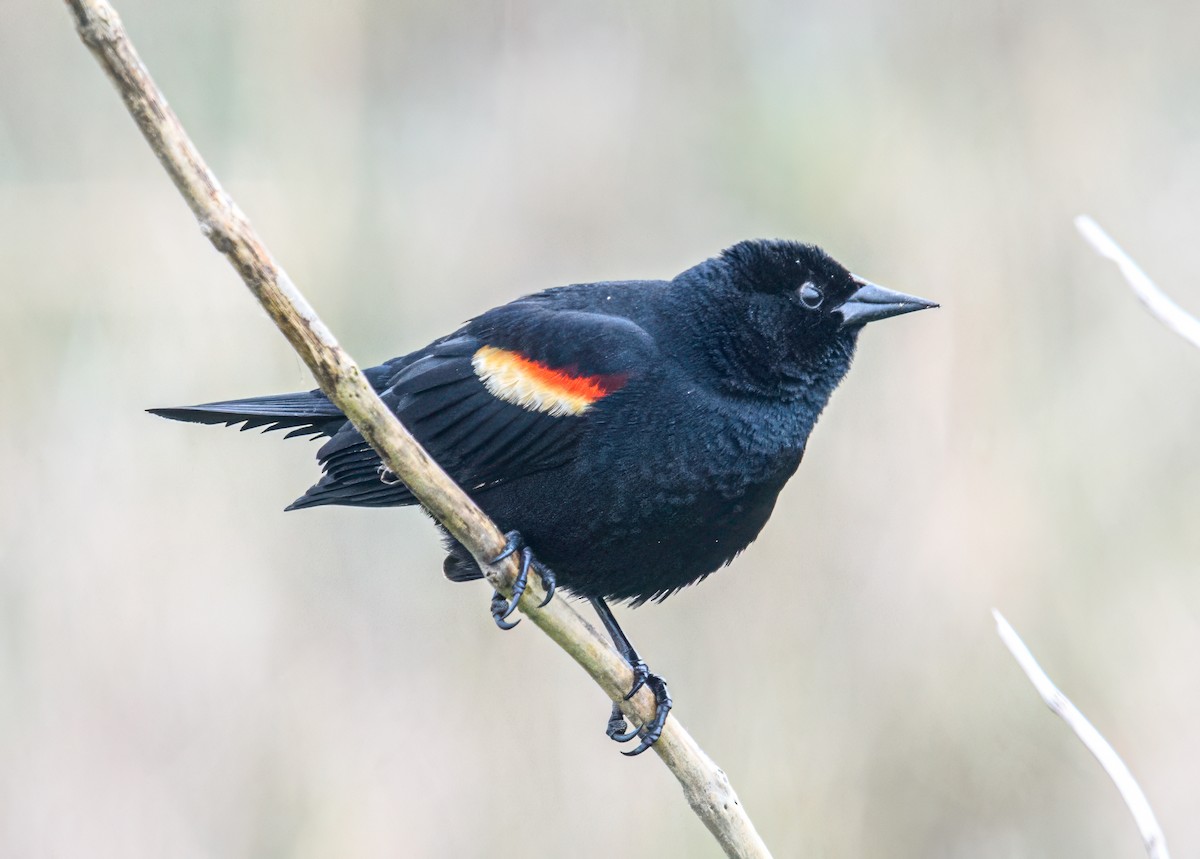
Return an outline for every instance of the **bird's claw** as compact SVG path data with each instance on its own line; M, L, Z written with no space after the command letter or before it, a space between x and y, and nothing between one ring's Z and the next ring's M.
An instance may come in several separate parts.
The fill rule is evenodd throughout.
M629 726L619 705L614 702L606 730L606 735L611 739L617 742L626 742L637 736L638 729L629 730Z
M524 546L524 541L519 531L508 531L505 535L505 545L502 551L488 563L493 565L498 564L512 555Z
M630 692L625 696L625 700L630 700L642 686L648 687L654 695L656 703L654 716L646 723L639 728L629 730L623 713L618 705L614 703L606 731L607 736L617 742L626 742L640 736L642 741L635 749L621 753L627 756L637 756L651 747L661 736L667 716L673 704L666 682L660 676L650 672L644 662L639 660L633 667L634 681Z
M656 702L655 714L649 722L643 725L639 732L642 739L638 747L631 751L621 752L626 756L637 756L651 747L661 737L666 719L673 705L666 683L659 675L649 674L646 680L646 685L654 694Z
M651 675L645 661L638 660L631 666L633 674L633 682L630 691L624 696L624 700L628 701L644 686Z
M556 590L556 578L554 572L535 558L531 548L525 545L521 534L515 530L505 534L505 545L503 551L489 562L494 565L501 562L519 551L520 555L519 573L514 581L511 600L507 599L498 591L494 592L491 604L491 612L496 625L503 630L513 629L520 619L510 622L506 619L514 613L527 586L529 570L533 569L539 576L546 591L546 597L539 605L539 609L548 604L553 597Z
M554 572L549 568L542 565L534 558L534 569L538 573L546 592L546 596L538 607L543 608L551 601L556 591L556 578Z
M521 558L518 575L514 581L511 600L507 600L498 590L494 592L491 604L491 612L496 625L503 630L509 630L516 626L520 619L508 623L507 618L514 613L527 586L529 569L532 563L532 551L526 547L521 550ZM506 554L499 555L498 560L502 560L513 552L506 547Z

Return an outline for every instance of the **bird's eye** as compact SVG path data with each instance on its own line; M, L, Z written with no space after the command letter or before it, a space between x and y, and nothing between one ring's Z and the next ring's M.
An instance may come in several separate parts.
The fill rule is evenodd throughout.
M821 304L823 297L822 291L811 282L807 282L799 289L799 297L804 306L810 309L817 309Z

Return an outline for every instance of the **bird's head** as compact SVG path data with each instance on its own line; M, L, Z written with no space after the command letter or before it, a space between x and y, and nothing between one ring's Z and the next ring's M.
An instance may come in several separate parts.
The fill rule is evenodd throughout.
M742 375L753 377L752 387L771 386L772 380L781 379L790 387L812 386L815 377L832 377L834 386L848 368L858 334L867 323L936 306L935 302L883 288L855 275L815 245L783 240L749 240L733 245L716 258L692 270L712 288L710 308L725 316L724 330L732 335L723 362L738 366Z
M782 240L752 240L740 242L724 251L720 258L729 266L734 286L752 296L762 295L765 300L761 303L773 305L789 331L816 329L827 334L839 330L859 331L866 323L936 306L934 302L881 287L853 274L817 246Z

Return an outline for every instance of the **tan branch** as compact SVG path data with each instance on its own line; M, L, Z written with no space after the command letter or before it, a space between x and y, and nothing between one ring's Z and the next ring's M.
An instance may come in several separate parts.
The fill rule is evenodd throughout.
M199 221L201 230L230 262L311 371L318 384L422 503L473 555L492 585L508 595L517 567L512 559L494 568L486 562L500 552L504 542L500 531L423 449L380 400L357 365L338 344L209 169L140 60L114 9L104 0L67 0L82 38L108 74L151 147ZM725 775L672 716L653 749L678 779L690 805L730 857L766 857L770 855ZM618 702L633 683L630 668L605 639L562 598L539 610L545 592L533 576L519 607L530 619L566 651L589 673L611 699ZM653 715L654 696L645 688L622 708L639 725Z
M999 635L1048 707L1065 722L1097 760L1117 788L1135 820L1150 859L1169 859L1164 834L1144 794L1126 765L1108 742L1073 703L1059 690L1040 666L1031 652L1000 612L993 609Z
M1098 254L1116 263L1131 289L1153 315L1170 329L1200 349L1200 322L1167 296L1129 255L1088 215L1080 215L1075 218L1075 226Z

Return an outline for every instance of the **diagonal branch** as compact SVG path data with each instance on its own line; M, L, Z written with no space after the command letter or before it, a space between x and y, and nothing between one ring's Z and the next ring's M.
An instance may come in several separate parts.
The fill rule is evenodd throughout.
M999 635L1048 707L1066 723L1098 761L1117 788L1135 820L1150 859L1169 859L1165 837L1147 799L1128 768L1113 748L1076 706L1059 690L1040 666L1031 652L1012 627L998 610L992 609Z
M108 74L151 147L198 220L202 231L228 260L309 368L319 385L422 504L458 540L469 549L492 585L508 595L517 570L514 559L493 567L487 560L499 554L505 542L499 530L423 449L380 400L357 365L338 344L209 169L138 56L113 7L105 0L67 0L81 37ZM688 802L730 857L769 857L769 853L725 775L671 715L654 750L680 782ZM632 684L631 670L610 644L563 599L555 600L544 608L537 607L546 594L533 576L519 607L529 618L567 652L634 721L643 725L654 713L654 697L645 687L629 703L621 700Z
M1098 254L1115 262L1132 290L1153 315L1170 329L1200 349L1200 322L1167 296L1149 277L1142 269L1093 219L1086 215L1080 215L1075 218L1075 226Z

